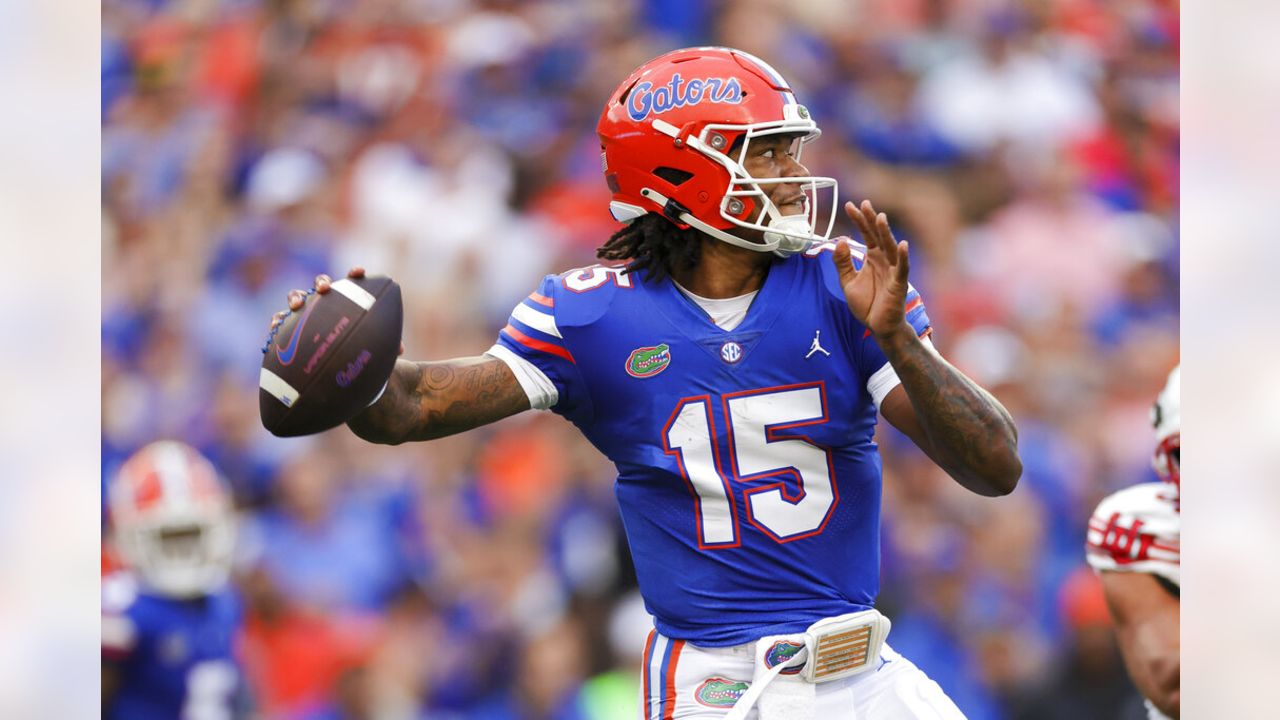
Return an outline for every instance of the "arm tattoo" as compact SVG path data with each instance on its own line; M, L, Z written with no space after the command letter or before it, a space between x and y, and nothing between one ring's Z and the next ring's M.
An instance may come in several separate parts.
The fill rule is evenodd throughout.
M446 364L441 363L428 365L422 375L422 380L429 391L440 391L447 387L452 381L454 376L453 368ZM419 368L421 371L422 367L420 364Z
M530 408L528 397L506 364L494 357L483 356L438 362L398 361L383 398L347 424L357 435L371 442L397 444L411 440L427 440L454 434L496 421Z
M925 346L912 333L910 337L898 336L882 342L882 347L902 382L915 414L928 442L929 455L954 478L967 488L984 495L1006 494L1013 489L1021 472L1021 462L1017 454L1017 430L1009 413L994 397Z

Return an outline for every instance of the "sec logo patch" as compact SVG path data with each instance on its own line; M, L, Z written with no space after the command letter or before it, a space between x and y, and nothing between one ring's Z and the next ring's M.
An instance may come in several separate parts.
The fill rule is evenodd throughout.
M743 353L741 346L737 342L731 341L727 341L721 346L720 355L723 361L729 364L735 364L741 360Z

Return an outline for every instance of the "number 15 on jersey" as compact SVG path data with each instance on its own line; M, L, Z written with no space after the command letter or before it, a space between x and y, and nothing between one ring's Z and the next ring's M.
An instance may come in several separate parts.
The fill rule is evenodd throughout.
M780 544L820 534L838 501L830 452L798 430L828 422L825 388L821 382L737 392L718 396L705 395L681 399L663 429L664 452L674 455L694 498L699 549L739 547L742 533L735 492L743 493L746 521ZM723 425L728 442L728 461L721 457L717 429Z

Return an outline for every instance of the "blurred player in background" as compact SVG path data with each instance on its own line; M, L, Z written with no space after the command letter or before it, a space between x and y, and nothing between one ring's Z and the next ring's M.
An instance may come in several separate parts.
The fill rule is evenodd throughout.
M212 464L195 449L181 442L159 441L142 448L124 463L108 489L109 539L125 568L103 578L102 621L102 717L132 720L211 720L244 716L244 685L232 647L240 622L240 606L228 583L234 537L233 513L230 500Z
M1180 368L1174 368L1151 411L1158 442L1152 463L1162 482L1138 484L1115 493L1103 500L1090 519L1087 538L1087 557L1090 565L1100 574L1126 666L1137 687L1146 698L1150 719L1179 718L1180 696Z
M616 491L647 609L657 621L646 647L642 694L645 718L698 717L853 717L879 719L962 717L935 682L883 643L889 622L873 608L879 588L881 467L873 436L879 411L961 485L982 496L1011 493L1021 473L1014 421L996 400L940 357L928 338L932 328L921 298L908 283L908 253L870 203L844 206L867 245L828 240L837 205L835 180L810 175L798 156L821 131L778 72L755 56L722 47L670 52L640 67L614 91L597 126L614 218L626 224L599 250L599 257L626 265L596 265L549 276L515 309L493 348L481 356L434 362L399 362L383 397L349 426L367 441L392 444L436 438L478 427L532 408L552 410L574 423L618 468ZM301 308L301 291L290 294L290 309Z

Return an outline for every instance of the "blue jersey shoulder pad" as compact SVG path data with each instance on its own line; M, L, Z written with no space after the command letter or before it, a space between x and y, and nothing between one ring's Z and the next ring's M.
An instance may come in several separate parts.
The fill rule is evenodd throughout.
M547 275L540 287L539 293L552 301L557 325L561 327L581 327L590 325L604 315L619 293L632 289L641 281L638 273L626 274L624 265L615 266L598 264L569 270L558 275Z

